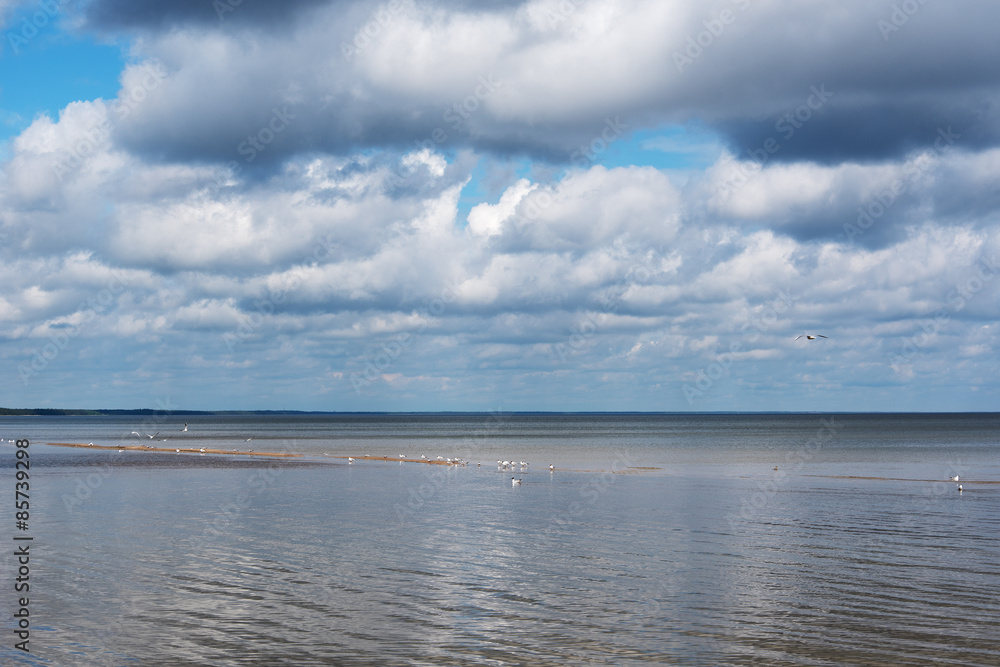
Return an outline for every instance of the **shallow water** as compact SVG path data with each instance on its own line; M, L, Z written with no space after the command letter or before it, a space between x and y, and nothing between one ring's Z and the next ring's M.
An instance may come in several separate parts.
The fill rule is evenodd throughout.
M647 415L573 416L420 415L233 419L191 417L187 434L171 421L155 429L190 445L296 452L303 458L278 460L45 447L43 441L125 444L138 423L106 418L1 421L0 435L32 439L32 654L12 650L12 586L0 597L7 635L0 650L2 664L103 665L149 664L523 665L801 665L1000 664L1000 420L992 416ZM364 453L380 456L461 456L473 463L466 468L332 458ZM494 462L498 458L532 461L516 488ZM13 446L3 446L3 484L13 493ZM0 558L0 579L14 580L10 555ZM946 478L961 473L964 492Z

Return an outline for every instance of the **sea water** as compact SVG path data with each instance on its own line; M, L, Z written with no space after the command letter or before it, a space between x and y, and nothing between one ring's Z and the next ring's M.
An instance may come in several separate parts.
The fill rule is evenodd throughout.
M998 665L1000 656L1000 418L992 415L490 415L285 415L3 418L0 437L30 440L30 529L15 530L15 445L0 447L0 497L8 497L7 546L0 558L1 664L48 665ZM17 649L18 567L13 537L30 535L30 654ZM293 458L54 447L45 442L217 449L298 454ZM398 461L404 458L460 458L462 467ZM515 460L514 470L498 470L496 460Z

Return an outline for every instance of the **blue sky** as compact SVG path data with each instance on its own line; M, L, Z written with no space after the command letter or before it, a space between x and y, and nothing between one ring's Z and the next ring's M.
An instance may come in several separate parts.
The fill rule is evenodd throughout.
M238 3L221 13L213 3L97 0L46 3L0 0L0 285L0 360L9 375L0 398L3 407L148 407L166 400L184 409L421 410L996 410L1000 169L996 24L1000 10L989 1L950 6L853 1L832 6L745 0L507 0L485 8L463 1Z
M7 140L24 130L40 113L58 118L59 111L72 101L115 97L119 89L118 78L124 66L122 48L114 44L98 42L92 35L69 32L59 28L59 19L47 23L29 40L21 41L25 28L23 21L32 19L38 8L32 4L9 15L6 21L6 32L2 50L3 66L0 70L0 137Z

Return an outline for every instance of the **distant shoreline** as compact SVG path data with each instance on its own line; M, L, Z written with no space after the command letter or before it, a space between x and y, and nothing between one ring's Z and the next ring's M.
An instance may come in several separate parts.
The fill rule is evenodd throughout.
M989 412L977 411L896 412L816 411L649 411L596 411L592 410L540 411L515 410L494 412L488 411L433 410L419 411L314 411L292 410L180 410L136 409L75 409L53 408L0 408L0 416L216 416L244 416L248 415L269 416L294 416L311 415L322 416L381 415L505 415L651 415L697 416L720 415L799 415L803 416L814 415L820 416L835 415L942 415L1000 415L1000 411Z
M18 409L0 408L0 416L143 416L164 415L187 416L218 416L254 414L265 415L342 414L330 412L316 412L285 410L208 411L186 410L128 409L101 409L97 410L77 409L43 408Z

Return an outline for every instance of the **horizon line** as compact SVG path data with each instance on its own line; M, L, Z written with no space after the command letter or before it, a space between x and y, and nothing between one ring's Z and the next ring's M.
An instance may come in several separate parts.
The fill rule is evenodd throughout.
M147 414L189 416L254 415L486 415L490 414L527 415L773 415L777 414L802 415L1000 415L999 411L862 411L840 410L823 411L809 410L723 410L703 411L553 410L470 410L336 411L320 411L275 409L167 410L151 408L100 408L96 409L76 408L0 408L0 417L7 416L106 416Z

